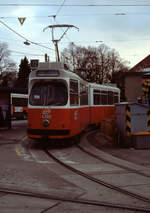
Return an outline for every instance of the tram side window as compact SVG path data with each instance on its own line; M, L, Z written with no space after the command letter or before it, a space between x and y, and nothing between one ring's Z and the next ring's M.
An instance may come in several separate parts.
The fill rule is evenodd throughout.
M70 105L75 106L79 104L78 93L78 81L76 80L70 80Z
M109 105L113 105L114 100L112 99L114 99L113 95L113 91L108 91L108 103Z
M87 86L81 83L80 86L80 105L88 105L88 87L85 87Z
M119 103L119 93L118 92L114 92L114 103Z
M101 103L101 97L100 90L94 90L94 105L100 105Z
M27 106L28 104L28 99L26 98L12 98L12 105L17 106Z
M103 105L107 105L108 103L108 92L103 90L101 92L101 104Z

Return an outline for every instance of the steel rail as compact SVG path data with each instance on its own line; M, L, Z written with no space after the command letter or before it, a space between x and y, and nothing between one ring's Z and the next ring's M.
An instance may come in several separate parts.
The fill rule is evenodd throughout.
M85 173L70 166L61 161L52 154L46 149L44 149L44 152L50 157L63 166L68 169L79 175L84 177L92 181L101 185L104 185L106 187L121 193L129 196L133 198L135 198L139 200L141 200L147 203L150 203L150 199L146 197L134 193L121 188L112 184L108 183L104 181L93 177Z
M137 169L130 168L126 166L120 165L120 164L109 161L101 157L96 155L97 154L93 154L92 152L86 150L86 149L79 145L79 143L75 145L77 146L77 147L84 152L90 155L91 156L92 156L97 159L110 164L113 165L117 166L128 171L133 172L142 176L150 178L150 175L144 173L140 171L135 170ZM90 143L90 141L88 139L89 135L94 134L96 134L94 133L98 131L97 130L93 130L95 131L92 131L92 133L89 133L91 131L88 131L88 133L90 134L88 134L86 138L87 138L88 143ZM96 138L93 140L97 140Z
M144 173L140 171L138 171L135 169L130 168L126 166L121 165L117 163L112 162L108 160L106 160L106 159L96 155L97 154L91 153L93 152L88 151L84 148L78 144L75 145L83 152L95 158L96 159L97 159L106 163L109 163L110 164L126 170L127 171L135 173L140 175L146 177L150 178L150 175Z
M44 199L51 200L66 202L81 204L83 204L95 206L101 206L113 208L125 209L128 210L144 212L150 212L150 209L148 208L137 207L133 206L129 206L120 204L116 204L105 202L103 202L95 200L77 199L70 198L66 198L59 196L55 196L47 194L36 193L24 191L18 190L12 190L5 188L0 188L0 192L2 193L6 193L14 195L24 196L28 197Z

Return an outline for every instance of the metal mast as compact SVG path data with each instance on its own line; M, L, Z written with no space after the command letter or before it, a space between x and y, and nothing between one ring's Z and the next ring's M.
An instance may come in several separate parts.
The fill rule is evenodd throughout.
M79 30L80 29L76 27L73 25L63 24L60 24L56 25L50 25L43 29L44 32L47 28L51 28L52 36L52 41L54 44L55 48L56 60L57 62L60 61L59 51L58 46L58 42L62 41L61 40L67 32L69 29L70 28L74 27L75 28ZM56 40L55 38L54 40L54 28L66 28L66 29L60 38Z

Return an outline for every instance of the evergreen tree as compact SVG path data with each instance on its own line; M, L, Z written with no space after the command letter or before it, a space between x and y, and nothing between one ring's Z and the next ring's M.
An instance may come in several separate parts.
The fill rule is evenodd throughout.
M21 59L21 64L20 62L19 69L18 78L16 83L16 87L24 88L28 88L28 81L29 75L31 71L30 65L28 60L26 56L24 59Z

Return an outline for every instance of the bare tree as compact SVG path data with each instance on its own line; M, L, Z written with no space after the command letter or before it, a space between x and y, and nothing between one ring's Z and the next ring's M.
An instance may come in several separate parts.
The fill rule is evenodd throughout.
M69 69L75 72L84 79L90 82L94 82L102 84L102 83L106 83L110 82L113 74L114 73L121 71L126 66L124 62L120 57L118 53L118 52L113 49L110 48L104 44L101 44L98 48L89 46L90 47L85 47L77 46L72 43L71 43L68 48L65 48L62 53L62 59Z
M65 48L62 53L62 59L69 69L76 73L84 79L88 81L93 82L95 81L95 74L97 61L98 59L97 54L95 50L96 49L92 47L84 48L86 47L77 46L72 43L71 43L68 48Z
M9 56L10 56L10 51L9 51L7 43L0 43L0 86L8 86L9 84L13 86L13 83L12 84L11 80L14 81L15 75L16 77L16 72L17 68L16 67L16 63L11 60ZM12 76L12 80L11 78Z
M0 81L0 86L2 87L6 87L13 88L15 85L16 80L17 76L17 72L11 71L13 72L7 71L6 71L2 73L2 77Z
M8 49L8 45L5 43L0 43L0 74L2 74L3 69L6 67L9 55L10 55L10 51Z

